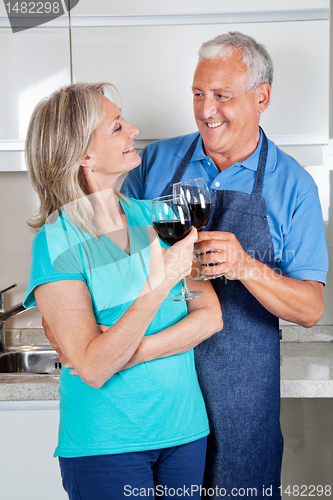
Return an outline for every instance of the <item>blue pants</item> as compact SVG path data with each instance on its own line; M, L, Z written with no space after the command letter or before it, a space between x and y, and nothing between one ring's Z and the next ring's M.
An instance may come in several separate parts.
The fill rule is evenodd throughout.
M70 500L114 500L144 496L150 498L167 499L200 499L200 490L202 485L205 461L206 447L206 437L184 445L157 450L107 455L103 455L73 458L59 458L63 485L68 495Z

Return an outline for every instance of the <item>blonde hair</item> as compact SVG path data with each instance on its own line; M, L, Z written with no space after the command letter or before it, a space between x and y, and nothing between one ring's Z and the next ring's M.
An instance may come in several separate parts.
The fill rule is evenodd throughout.
M96 236L96 228L94 224L94 212L88 195L90 191L80 165L92 141L93 133L103 120L105 113L102 96L106 94L117 98L121 102L120 94L114 85L108 82L102 82L94 84L78 83L62 88L38 103L34 110L29 123L26 140L26 159L32 184L39 197L40 203L39 213L34 220L29 222L29 226L37 230L44 225L47 219L51 214L58 215L64 207L69 217L77 226L91 234Z

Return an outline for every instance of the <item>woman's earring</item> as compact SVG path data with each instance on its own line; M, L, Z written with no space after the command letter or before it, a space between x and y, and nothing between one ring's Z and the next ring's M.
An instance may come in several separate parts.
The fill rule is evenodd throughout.
M95 166L96 165L93 165L91 171L92 172L94 173L96 171Z

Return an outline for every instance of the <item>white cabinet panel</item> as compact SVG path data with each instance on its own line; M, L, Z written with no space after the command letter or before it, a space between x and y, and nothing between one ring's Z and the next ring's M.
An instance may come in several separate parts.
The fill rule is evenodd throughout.
M262 32L263 37L259 38L266 46L272 57L274 65L274 79L272 89L272 97L270 107L262 116L262 126L266 128L268 133L273 136L299 136L295 143L307 143L306 136L313 136L313 143L321 143L321 137L326 136L328 141L329 82L329 21L313 21L312 22L278 23L264 26ZM251 27L251 31L246 31L256 38L257 27Z
M90 81L109 80L119 88L124 100L123 116L141 129L140 139L146 140L185 134L196 129L192 108L191 84L197 60L197 52L202 42L231 29L241 31L255 37L258 41L265 44L273 59L275 71L271 104L261 120L268 135L281 144L313 144L326 142L328 135L328 81L329 21L309 21L305 22L241 24L226 25L146 26L83 28L72 28L73 64L74 81Z
M229 0L207 0L203 3L202 0L170 0L164 2L153 0L124 0L120 1L100 0L80 0L78 4L72 9L72 16L113 16L134 15L193 14L209 13L238 12L273 11L283 11L313 9L322 9L329 8L329 0L268 0L239 0L232 2Z
M0 411L0 423L2 431L1 442L0 467L1 487L0 485L1 499L20 500L24 498L28 500L64 500L68 498L62 487L60 471L57 459L53 458L53 454L57 441L59 411Z
M1 101L0 108L0 141L23 141L31 114L34 107L39 100L49 94L60 86L70 82L70 68L69 35L68 29L63 28L43 29L33 29L13 34L10 28L0 28L0 58L3 69L0 82ZM9 145L5 145L6 149L11 149Z
M333 400L329 398L325 399L318 398L314 399L308 398L283 399L281 401L281 426L284 438L284 450L282 468L282 481L283 491L282 498L285 500L296 497L331 498L333 476L332 471L333 441L332 422Z

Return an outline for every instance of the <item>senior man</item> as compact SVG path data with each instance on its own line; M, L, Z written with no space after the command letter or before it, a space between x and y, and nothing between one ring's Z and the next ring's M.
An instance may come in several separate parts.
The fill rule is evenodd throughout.
M148 199L171 193L173 182L204 176L209 186L212 198L212 211L205 231L200 233L196 251L202 273L225 275L212 281L221 303L224 320L224 329L195 348L196 365L210 420L211 433L209 438L203 495L212 498L227 496L238 498L268 497L280 498L280 478L283 443L279 420L280 396L279 318L308 327L313 326L322 316L324 300L323 291L328 265L323 223L317 188L310 175L292 158L276 147L259 127L260 116L269 105L273 72L273 65L266 49L249 36L234 31L202 44L193 82L194 113L199 133L155 142L143 149L141 166L129 173L122 188L123 193L133 198Z

